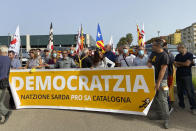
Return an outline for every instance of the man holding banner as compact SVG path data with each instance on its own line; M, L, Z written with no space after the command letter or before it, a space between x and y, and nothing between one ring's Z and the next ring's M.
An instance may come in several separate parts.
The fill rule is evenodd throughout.
M155 88L157 92L156 93L154 100L155 103L159 103L158 104L160 107L160 118L158 115L155 117L150 118L155 120L159 120L158 119L164 120L164 125L163 123L164 128L168 129L169 119L169 112L168 101L169 89L167 83L168 70L167 68L169 63L169 59L167 54L166 53L163 49L163 45L164 43L162 39L157 39L153 42L152 47L153 52L150 56L149 62L148 65L150 66L154 65L155 71L155 78L156 84Z

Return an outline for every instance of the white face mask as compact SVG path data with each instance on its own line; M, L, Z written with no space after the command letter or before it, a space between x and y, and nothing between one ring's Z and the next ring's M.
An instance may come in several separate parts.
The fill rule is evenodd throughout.
M123 51L126 55L128 53L128 49L123 49Z

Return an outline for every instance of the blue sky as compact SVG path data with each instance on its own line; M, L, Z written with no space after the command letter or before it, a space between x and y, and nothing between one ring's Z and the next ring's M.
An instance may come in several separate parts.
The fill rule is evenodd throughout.
M143 22L145 25L146 39L157 36L157 31L160 30L160 35L167 35L171 33L175 32L176 29L180 29L190 25L196 21L196 0L9 0L7 1L1 1L0 16L0 36L8 35L8 33L14 33L17 25L20 24L20 33L23 34L40 35L44 34L49 34L49 28L51 21L53 24L54 34L68 34L77 33L78 29L81 24L83 25L84 33L88 33L92 35L95 40L97 28L97 23L100 23L101 29L103 36L104 41L107 45L112 34L115 43L117 43L120 38L128 33L132 33L134 38L134 45L137 41L136 24L139 24L141 28Z

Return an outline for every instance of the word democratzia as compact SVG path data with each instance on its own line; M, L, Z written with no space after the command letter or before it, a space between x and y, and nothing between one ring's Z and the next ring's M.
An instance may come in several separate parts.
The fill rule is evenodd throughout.
M66 88L72 91L78 91L76 90L83 91L94 91L94 89L98 90L99 91L103 91L124 92L138 92L138 90L142 90L146 93L150 92L143 75L136 75L134 81L133 87L131 87L131 76L129 75L99 75L101 76L96 75L92 75L91 81L89 81L89 77L85 76L79 76L73 75L66 78L63 76L56 76L52 77L50 76L46 76L42 78L41 76L27 76L23 78L14 76L11 79L12 86L16 88L17 91L21 90L25 87L27 91L36 90L51 90L51 88L53 88L58 91L64 90ZM114 80L117 82L114 82L113 86L111 86L110 81L110 80ZM72 86L73 83L78 83L77 86ZM127 84L125 86L121 86L122 82L123 83Z

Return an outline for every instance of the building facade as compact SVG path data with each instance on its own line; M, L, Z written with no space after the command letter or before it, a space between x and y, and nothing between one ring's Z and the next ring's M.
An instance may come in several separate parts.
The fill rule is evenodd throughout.
M21 44L22 48L26 49L28 51L32 48L47 48L47 47L49 40L49 35L32 35L26 34L28 35L23 35L19 38L21 38ZM65 34L61 35L53 35L53 40L55 48L56 47L69 47L73 46L75 47L77 43L77 34ZM85 47L97 46L95 41L92 37L92 36L88 34L84 34L85 39L84 42ZM11 36L0 36L0 45L5 45L9 46L9 44L11 40Z
M185 44L188 49L188 51L193 53L196 54L196 23L191 24L193 25L187 27L183 29L181 29L181 40L183 44Z
M180 43L181 43L181 31L180 30L176 30L176 32L172 34L169 35L167 39L168 39L168 43L176 45Z

